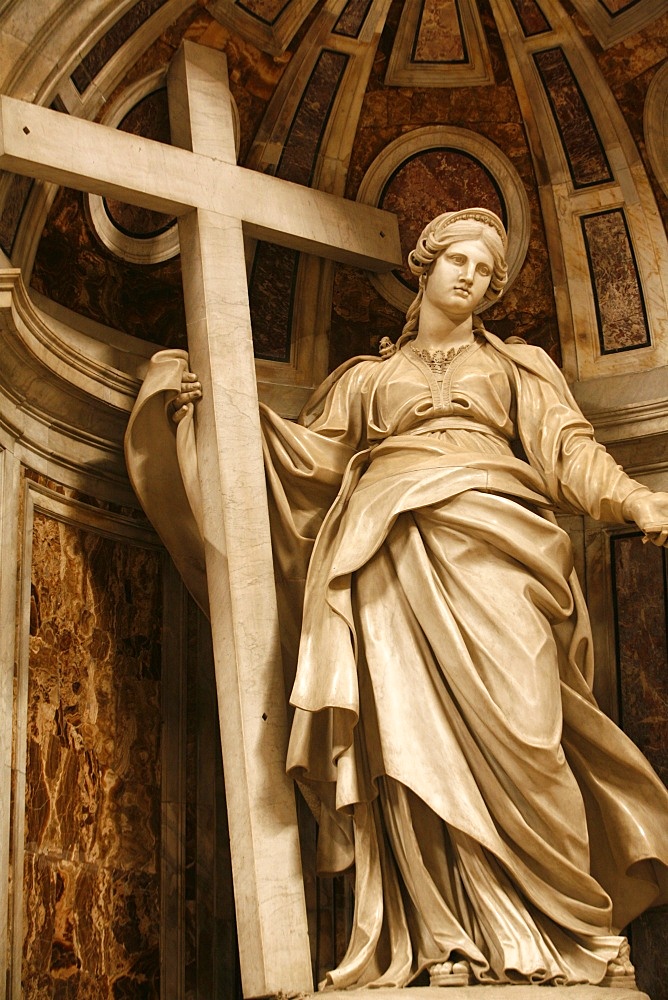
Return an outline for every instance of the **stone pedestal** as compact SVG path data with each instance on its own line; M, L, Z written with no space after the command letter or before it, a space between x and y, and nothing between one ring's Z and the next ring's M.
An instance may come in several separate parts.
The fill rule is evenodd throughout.
M359 997L363 1000L650 1000L647 994L635 989L624 987L604 987L588 985L555 987L551 986L510 985L492 986L473 985L475 986L433 988L429 987L411 987L403 989L382 988L365 991L328 990L322 993L308 995L321 997L325 1000L351 1000L355 997ZM300 994L300 1000L304 1000L307 995ZM284 996L275 1000L287 1000Z

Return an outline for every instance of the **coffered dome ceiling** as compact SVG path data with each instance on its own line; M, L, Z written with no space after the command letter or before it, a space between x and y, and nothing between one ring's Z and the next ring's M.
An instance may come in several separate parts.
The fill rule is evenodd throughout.
M666 143L668 4L663 0L314 0L141 0L135 3L14 4L2 23L4 49L12 55L3 92L163 141L170 140L164 72L183 38L226 52L238 121L238 160L249 168L390 209L398 214L404 257L427 220L442 211L478 204L497 210L509 226L513 282L505 297L484 316L497 334L521 336L545 348L573 380L666 364L666 294L656 263L665 267ZM0 244L44 311L99 339L106 328L142 341L144 354L162 346L187 346L175 219L18 176L3 176ZM381 336L398 337L413 288L406 268L378 278L354 268L306 258L294 251L248 241L247 255L256 355L268 365L291 365L304 384L314 384L330 368L351 355L375 351ZM301 371L294 355L304 337L318 345ZM30 43L20 22L21 10L33 20Z

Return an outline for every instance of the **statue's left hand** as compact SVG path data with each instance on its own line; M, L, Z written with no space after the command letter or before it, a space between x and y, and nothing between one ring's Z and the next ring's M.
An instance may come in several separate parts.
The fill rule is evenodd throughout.
M201 386L196 374L188 371L183 373L181 385L181 391L173 399L170 404L170 409L172 418L177 424L181 421L188 411L188 404L197 402L202 396Z
M642 494L636 498L631 498L628 505L628 513L645 535L644 541L649 541L659 546L668 546L668 493L662 492Z

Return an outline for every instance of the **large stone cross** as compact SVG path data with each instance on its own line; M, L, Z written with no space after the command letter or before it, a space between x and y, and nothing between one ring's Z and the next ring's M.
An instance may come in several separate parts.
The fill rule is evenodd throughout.
M287 723L263 468L242 228L251 235L311 253L379 270L400 264L397 221L387 213L237 166L225 56L186 41L173 61L168 82L173 147L9 98L1 97L0 167L178 216L189 350L192 368L201 378L204 396L198 408L198 449L207 543L206 559L231 843L231 851L243 989L246 998L313 989L293 788L285 773Z

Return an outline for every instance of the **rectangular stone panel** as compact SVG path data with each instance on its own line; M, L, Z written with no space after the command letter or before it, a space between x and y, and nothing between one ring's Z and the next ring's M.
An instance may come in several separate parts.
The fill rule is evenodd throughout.
M30 178L19 175L14 175L11 180L0 218L0 247L10 257L22 214L34 181Z
M259 241L256 246L250 280L249 295L255 358L286 363L290 362L291 338L291 324L299 259L298 252L275 244Z
M638 5L639 0L598 0L598 1L612 17Z
M268 243L258 242L251 271L249 294L255 356L260 359L289 363L291 347L291 321L299 257L298 252ZM322 139L348 60L348 55L324 49L319 56L304 89L286 138L276 172L278 177L307 186L311 186Z
M372 5L373 0L349 0L338 19L333 29L333 33L349 37L358 37L367 15Z
M93 47L86 55L71 75L71 79L79 93L83 93L112 56L144 22L164 4L167 0L140 0L131 7Z
M665 669L668 658L668 552L653 545L642 543L642 535L634 534L611 537L619 689L620 723L623 729L643 752L664 782L668 783L668 674Z
M346 54L325 49L320 53L304 90L284 143L276 173L279 177L307 186L311 184L323 135L348 61Z
M664 782L668 782L668 676L665 669L668 656L668 552L651 545L643 545L641 535L612 536L611 555L615 607L620 716L622 728L643 752ZM638 987L654 1000L668 1000L668 906L646 911L630 925L629 934Z
M551 26L548 21L536 0L511 0L512 4L526 38L551 30Z
M463 33L458 0L422 0L420 16L412 53L412 61L418 63L467 63L469 58Z
M623 210L615 209L584 216L581 220L596 308L600 348L602 355L651 346L651 341L643 294L635 255Z
M612 181L613 177L602 143L586 101L564 52L560 46L534 53L533 57L548 98L562 143L574 187L583 188Z

